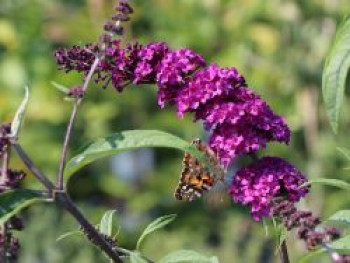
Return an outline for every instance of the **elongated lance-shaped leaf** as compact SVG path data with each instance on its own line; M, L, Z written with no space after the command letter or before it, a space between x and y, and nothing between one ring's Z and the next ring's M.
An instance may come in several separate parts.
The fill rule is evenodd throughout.
M25 86L25 92L24 97L19 107L18 108L14 117L11 124L11 136L13 137L17 137L19 133L23 122L24 116L25 111L29 100L29 90L28 86Z
M350 225L350 210L342 210L338 211L330 217L327 221L337 222L344 223Z
M350 161L350 151L347 149L341 147L337 147L337 150L344 155L345 158Z
M62 240L72 236L80 235L84 235L84 233L80 230L77 230L73 231L67 232L59 236L56 240L56 242L58 242L62 241Z
M106 212L105 212L101 219L99 227L100 232L108 236L112 237L113 233L113 226L114 220L113 220L115 216L116 210L110 210Z
M201 263L219 263L219 261L217 257L208 257L201 254L195 251L189 250L180 250L178 251L172 252L167 255L161 259L158 263L178 263L182 262Z
M143 232L140 237L138 241L136 246L136 250L140 250L140 246L145 237L154 232L164 227L168 224L172 222L176 217L176 214L172 214L170 215L163 216L159 218L158 218L149 224Z
M0 225L2 224L18 213L23 209L35 203L47 201L47 197L44 193L35 191L27 190L11 190L0 194Z
M147 262L139 253L133 252L135 253L131 253L130 256L130 263L147 263Z
M326 59L322 77L322 87L323 97L325 104L327 112L333 130L336 134L338 129L338 123L340 110L343 100L344 92L348 70L350 66L350 19L345 20L337 31L335 40L329 53Z
M337 187L346 190L350 190L350 184L344 181L336 179L321 178L319 179L313 179L301 185L300 188L304 187L308 185L312 185L319 184L324 185Z
M193 155L197 158L213 172L216 171L210 164L205 155L198 150L194 145L178 137L168 133L156 130L132 130L128 131L113 134L103 138L100 138L92 142L79 154L71 159L67 164L65 168L65 180L70 176L83 167L101 158L111 156L126 151L141 148L157 147L164 148L171 148L187 152Z
M51 83L56 89L60 91L66 95L68 94L69 90L70 89L62 85L52 81Z

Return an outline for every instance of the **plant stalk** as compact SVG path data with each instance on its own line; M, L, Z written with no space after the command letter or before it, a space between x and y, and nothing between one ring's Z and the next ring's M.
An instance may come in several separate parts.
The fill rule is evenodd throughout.
M281 245L280 250L280 257L281 263L288 263L290 262L288 252L286 241L284 240Z
M55 194L53 197L76 219L82 228L84 232L93 243L104 251L113 261L118 263L122 263L118 253L114 251L112 247L89 222L79 210L69 197L66 192L57 190L54 185L35 165L23 149L19 144L13 144L14 149L16 150L19 156L27 167L34 175L47 189L51 194Z
M5 183L7 176L10 159L10 154L11 148L8 144L7 147L7 148L3 155L2 162L2 168L0 178L0 182L3 182L5 186ZM0 262L7 262L7 223L5 222L4 224L0 226L0 233L3 237L4 241L4 245L0 248ZM0 190L1 192L1 188Z
M64 190L64 169L70 140L76 118L77 117L78 109L81 103L83 98L80 98L75 101L73 108L67 128L60 159L59 165L58 180L57 184L60 191ZM83 93L84 95L86 91L94 73L100 61L99 57L96 54L96 57L92 65L88 74L85 79L82 87Z
M65 192L59 192L56 196L58 200L65 209L78 221L89 240L104 251L108 255L110 259L117 263L123 263L119 256L118 252L113 249L112 245L108 243L106 239L98 232L94 226L90 224L84 216L78 209L69 197Z

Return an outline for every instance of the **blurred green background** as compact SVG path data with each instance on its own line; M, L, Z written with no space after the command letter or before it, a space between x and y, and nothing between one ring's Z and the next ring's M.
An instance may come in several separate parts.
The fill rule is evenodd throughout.
M132 4L135 10L131 23L126 26L126 41L137 40L144 44L153 41L166 41L172 48L189 47L202 54L209 61L224 66L235 66L244 74L249 85L265 98L278 114L285 116L293 132L290 146L273 144L258 154L282 156L297 166L311 178L326 177L350 180L345 160L336 150L337 145L350 148L347 131L350 125L350 115L342 114L340 134L335 137L331 132L321 98L321 76L324 59L334 37L336 27L350 11L349 0L151 0L133 0ZM278 258L275 253L275 240L266 235L262 223L253 222L247 210L234 204L229 200L218 203L216 193L206 199L190 203L177 202L171 197L181 170L181 152L161 150L142 150L103 160L89 166L70 180L69 193L92 222L97 223L105 210L114 209L118 210L120 229L118 240L122 246L132 249L144 226L158 216L174 213L179 215L174 224L146 239L144 253L155 260L171 251L182 248L193 249L208 255L217 255L221 262L275 262ZM71 106L49 82L53 81L69 86L81 84L81 75L67 74L57 70L52 54L55 48L94 42L101 31L101 26L112 12L113 0L0 0L0 121L10 121L24 93L23 86L29 84L32 93L25 124L20 141L39 166L55 180L62 141ZM177 119L172 108L159 110L156 101L156 88L149 86L128 87L121 95L110 88L104 91L98 87L90 87L88 95L81 108L70 151L71 157L92 138L127 129L158 129L170 132L189 140L198 137L205 138L200 124L193 124L191 116L181 120ZM23 213L26 228L24 232L18 233L22 246L20 262L78 263L107 262L100 252L81 237L72 237L57 243L55 239L63 233L79 228L74 220L59 207L52 205L36 205ZM340 209L349 208L350 196L341 190L316 186L301 207L309 208L325 218ZM295 234L291 234L288 240L292 263L305 253L304 244L296 241ZM25 187L40 188L30 174L25 181ZM23 167L15 156L11 163L16 167ZM342 112L348 112L350 103L345 101Z

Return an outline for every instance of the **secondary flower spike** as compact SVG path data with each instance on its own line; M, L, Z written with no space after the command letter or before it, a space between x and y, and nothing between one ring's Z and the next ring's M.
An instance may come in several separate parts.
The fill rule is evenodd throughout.
M276 157L264 157L248 166L243 168L235 174L229 191L235 202L250 206L252 215L255 220L259 220L263 217L267 217L271 215L271 201L277 197L283 197L292 202L297 202L308 193L308 187L299 187L308 180L306 178L297 168L280 158Z

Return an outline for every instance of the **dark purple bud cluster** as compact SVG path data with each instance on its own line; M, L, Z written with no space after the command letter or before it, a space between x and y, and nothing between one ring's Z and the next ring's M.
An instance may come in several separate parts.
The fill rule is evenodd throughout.
M7 260L10 260L10 262L15 261L17 260L20 247L20 245L18 239L14 237L12 233L10 227L9 229L7 225L5 226L0 226L0 250L1 254L5 254ZM3 230L6 229L6 231Z
M0 159L6 151L8 146L10 142L9 140L9 136L11 132L11 124L5 123L0 125Z
M340 256L337 260L334 261L337 263L350 263L350 255L344 255Z
M3 165L0 171L0 194L7 190L19 187L19 182L25 177L25 173L21 170L13 170L7 167L10 158L9 154L5 154L6 152L9 153L9 148L11 142L9 136L11 132L11 124L0 124L0 160ZM0 254L3 255L5 254L8 260L12 261L17 259L18 253L20 246L17 238L13 237L13 231L19 231L23 229L23 224L20 218L14 216L2 225L0 225Z
M64 70L66 72L72 71L83 72L88 72L90 69L92 64L95 59L98 49L96 45L88 45L81 47L76 45L68 49L60 48L55 51L54 54L55 59L60 69Z
M67 93L68 96L74 98L78 99L83 97L84 95L84 91L83 87L79 86L73 86L72 89L71 87Z
M0 254L6 253L6 258L9 260L15 260L17 259L20 246L18 239L13 235L13 231L19 231L23 229L23 225L22 221L18 216L14 216L2 225L0 225ZM18 187L19 182L24 178L25 174L23 171L17 171L9 169L5 173L0 170L0 193L6 190L11 189Z
M237 171L233 178L231 186L229 191L235 202L250 206L252 215L255 220L259 220L263 217L268 217L272 215L271 200L282 195L288 200L292 202L297 202L308 193L308 187L299 187L307 181L306 177L296 168L281 158L275 157L264 157L259 159L248 166ZM290 213L289 209L287 212Z
M15 170L9 169L5 172L3 172L0 168L0 193L5 190L8 189L17 188L19 185L19 183L25 176L26 175L24 171L20 170Z
M314 250L316 247L328 244L340 237L339 231L335 228L330 226L326 226L321 228L319 227L321 223L321 218L313 216L311 212L307 211L298 211L293 202L281 197L272 200L271 205L271 212L273 216L279 218L282 222L285 227L289 230L298 229L298 234L299 238L305 241L306 245L309 250Z
M105 48L111 45L113 41L113 36L116 35L120 36L124 34L124 27L120 23L125 22L131 20L129 15L133 13L133 9L128 2L128 0L119 0L116 5L114 9L115 9L116 13L112 15L111 19L104 24L104 29L105 33L100 37L100 44L101 50L105 50Z

